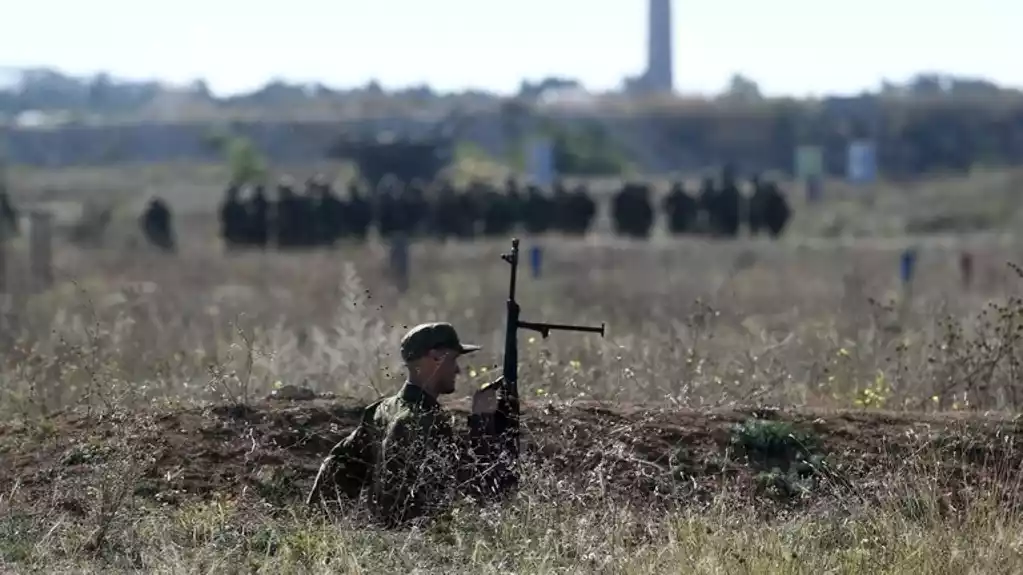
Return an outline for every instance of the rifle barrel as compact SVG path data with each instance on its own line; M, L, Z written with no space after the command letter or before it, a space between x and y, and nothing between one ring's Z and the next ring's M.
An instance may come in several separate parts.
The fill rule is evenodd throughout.
M518 328L530 329L540 332L545 337L547 337L548 332L557 330L562 331L570 331L599 333L603 337L605 333L605 324L602 323L601 327L587 326L534 322L518 321Z

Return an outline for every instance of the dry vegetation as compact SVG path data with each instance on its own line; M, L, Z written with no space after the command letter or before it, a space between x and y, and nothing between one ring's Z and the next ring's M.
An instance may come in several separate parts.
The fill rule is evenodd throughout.
M401 384L395 344L406 326L425 320L446 319L486 348L467 362L462 385L491 376L500 359L506 267L498 258L506 243L414 245L411 292L399 296L388 283L382 246L345 247L333 253L223 256L198 217L183 223L184 252L176 258L123 249L89 250L58 244L55 286L35 295L19 288L0 314L0 567L15 571L523 573L912 573L1017 572L1023 567L1023 522L1018 510L1021 429L1011 413L1019 409L1022 313L1014 242L977 244L976 283L964 289L956 265L961 242L924 240L911 298L899 288L897 263L902 244L864 246L827 241L705 243L665 240L640 245L599 236L580 242L547 238L544 276L522 279L520 300L527 318L608 325L607 337L556 332L547 341L522 334L521 374L530 447L523 490L504 505L480 511L459 507L422 531L385 532L364 528L356 511L324 520L297 507L325 450L351 427L359 405ZM313 401L265 400L276 387L305 385L324 395ZM14 272L26 269L20 243L11 245Z

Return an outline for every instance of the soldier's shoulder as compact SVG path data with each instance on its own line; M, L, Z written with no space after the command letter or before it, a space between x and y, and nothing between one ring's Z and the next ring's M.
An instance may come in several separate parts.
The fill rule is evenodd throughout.
M388 435L412 434L416 435L436 431L446 431L448 427L447 419L442 411L433 409L424 409L420 406L413 403L405 402L400 399L390 403L390 407L382 417L378 418L379 423L387 430Z

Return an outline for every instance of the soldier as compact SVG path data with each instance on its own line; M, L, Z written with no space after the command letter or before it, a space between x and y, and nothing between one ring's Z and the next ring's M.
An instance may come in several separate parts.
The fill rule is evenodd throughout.
M763 205L763 200L766 189L758 174L754 174L750 176L750 186L753 190L749 201L749 210L747 216L747 222L752 236L756 236L765 227L765 223L763 219L764 214Z
M226 190L225 199L220 208L221 235L225 244L230 250L246 243L246 234L247 220L245 207L240 199L240 187L233 182Z
M559 178L552 183L550 200L552 213L551 218L551 231L565 233L572 229L572 210L571 199L564 181Z
M254 187L253 193L246 205L246 242L262 250L267 248L270 238L271 217L270 212L270 203L266 196L264 185L259 184Z
M278 195L277 206L277 216L276 220L277 244L279 248L293 248L302 244L302 233L301 229L303 225L308 225L308 222L303 222L302 215L303 199L295 192L293 180L289 176L285 176L280 179L277 188Z
M444 508L455 495L466 495L481 499L492 499L517 486L517 477L504 453L495 421L498 400L496 388L486 386L475 393L472 399L472 414L468 417L469 433L468 450L456 443L452 425L437 398L455 392L455 380L460 371L457 361L460 356L478 350L479 346L462 344L452 324L438 322L417 325L402 338L400 351L408 372L407 380L398 393L378 401L367 408L357 429L335 446L323 462L307 500L307 505L320 505L341 494L356 499L366 489L368 506L374 519L385 526L398 527L413 521L428 519Z
M19 229L18 213L11 203L8 194L5 190L0 190L0 241L18 234Z
M472 188L464 189L457 193L455 197L455 206L456 214L454 218L455 226L454 234L457 239L464 240L470 240L475 236L478 217L477 195L477 190Z
M525 230L531 234L539 235L548 232L553 226L554 221L553 206L553 201L540 186L533 184L528 184L523 204L523 217Z
M775 182L770 180L765 181L755 176L752 182L755 190L749 201L749 214L748 218L751 233L755 235L762 229L766 230L773 238L777 238L783 231L791 216L791 210L786 199Z
M438 185L431 207L430 222L429 226L434 236L442 242L453 236L457 236L459 231L459 201L458 192L450 181L442 181Z
M743 198L736 181L734 167L727 163L722 169L721 186L719 190L711 213L715 234L726 237L737 237L739 232Z
M570 194L569 202L570 226L567 232L573 235L582 236L588 232L595 218L597 206L588 189L585 185L579 183Z
M668 217L668 224L669 230L674 236L694 231L698 214L696 200L687 193L683 182L675 182L670 192L664 199L664 209Z
M315 176L307 179L302 189L294 194L293 216L294 230L293 230L295 245L301 248L310 248L318 245L317 204L318 204L317 189L318 181Z
M612 208L612 213L615 231L619 234L636 239L648 239L651 233L655 215L651 198L652 190L650 185L636 182L626 182L613 199Z
M357 182L351 182L348 188L348 198L344 205L343 222L343 236L352 238L358 242L366 241L374 217L372 204L364 195Z
M147 240L153 245L167 252L175 251L175 239L173 231L171 210L160 197L153 197L140 219L140 226Z
M427 199L427 195L428 183L416 177L410 183L405 192L405 204L409 212L409 234L412 236L419 236L424 233L428 220L429 207Z
M525 203L517 180L513 177L508 177L505 183L505 189L507 201L507 206L510 211L510 229L514 230L524 222L524 209Z
M400 182L391 173L377 182L374 203L375 218L380 238L389 238L399 231L401 224L402 216L399 195L399 188Z
M510 234L514 229L516 216L512 200L509 196L487 183L485 190L481 193L483 197L481 213L482 221L482 232L485 237L504 237Z
M704 176L702 180L696 199L697 207L697 213L696 230L702 234L714 234L714 212L719 192L714 178L710 176Z
M322 177L318 177L314 186L315 197L316 233L315 244L322 246L333 247L341 236L344 225L344 204L335 194L330 184Z

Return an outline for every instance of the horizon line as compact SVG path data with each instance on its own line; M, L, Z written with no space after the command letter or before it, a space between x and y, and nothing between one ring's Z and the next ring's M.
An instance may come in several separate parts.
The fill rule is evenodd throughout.
M187 89L198 83L205 84L211 95L221 100L254 94L277 82L290 86L319 87L339 92L364 90L374 83L385 93L400 93L426 88L438 96L461 96L475 93L504 98L517 96L518 92L505 92L480 86L465 86L452 90L439 89L428 83L402 84L388 84L376 78L369 78L357 84L333 84L317 79L300 79L277 75L267 77L259 85L246 89L218 91L209 86L210 80L205 77L198 77L183 81L176 81L156 76L139 77L128 75L121 75L101 69L84 72L74 72L60 66L39 64L25 65L0 64L0 81L5 74L12 75L43 71L78 80L86 80L103 75L109 76L114 83L153 84L170 89ZM917 78L928 76L975 82L988 83L1002 90L1023 92L1023 86L1000 82L984 75L968 75L954 74L931 69L922 69L904 78L879 77L873 85L862 87L854 92L788 92L784 93L760 92L763 99L817 99L831 97L856 96L879 93L884 84L888 83L898 86L906 86ZM637 97L624 89L627 82L642 74L622 77L618 87L601 90L590 88L582 81L569 75L551 75L536 78L522 77L519 82L520 87L524 84L537 84L550 80L556 80L576 82L588 95ZM670 93L656 94L661 97L688 98L713 98L727 91L727 84L716 91L683 90L677 87ZM21 82L19 78L0 83L0 92ZM759 84L757 78L742 72L734 72L732 77L739 76Z

